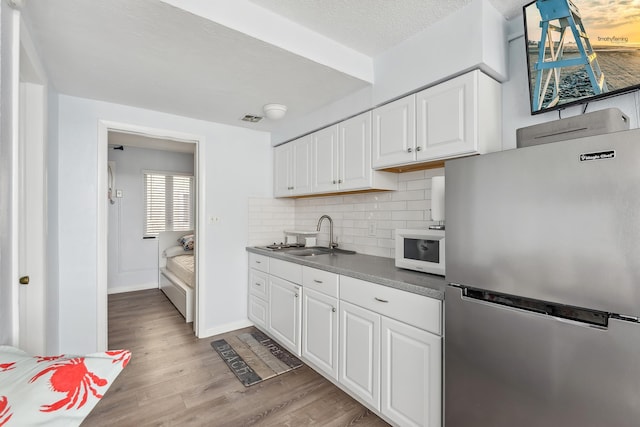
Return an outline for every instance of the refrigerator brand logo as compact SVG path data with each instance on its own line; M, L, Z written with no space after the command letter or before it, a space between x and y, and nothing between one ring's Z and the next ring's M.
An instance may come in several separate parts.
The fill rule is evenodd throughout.
M615 157L615 150L610 150L608 151L588 153L584 153L580 154L580 161L586 161L606 159L610 159Z

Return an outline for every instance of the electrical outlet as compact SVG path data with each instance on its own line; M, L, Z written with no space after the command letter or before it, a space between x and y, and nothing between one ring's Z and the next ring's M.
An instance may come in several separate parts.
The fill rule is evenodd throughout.
M368 224L368 236L376 236L377 232L376 222L374 221L370 221Z
M116 191L116 197L118 198L122 198L123 196L123 190L119 189L117 190Z

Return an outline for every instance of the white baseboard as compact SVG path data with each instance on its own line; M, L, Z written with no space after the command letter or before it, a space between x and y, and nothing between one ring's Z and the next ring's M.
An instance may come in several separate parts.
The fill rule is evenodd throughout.
M230 323L212 328L206 329L202 335L198 336L198 338L206 338L217 335L240 329L255 325L248 319L244 320Z
M129 292L159 288L158 283L152 282L154 283L150 283L128 286L124 287L108 288L107 293L110 294L115 294Z

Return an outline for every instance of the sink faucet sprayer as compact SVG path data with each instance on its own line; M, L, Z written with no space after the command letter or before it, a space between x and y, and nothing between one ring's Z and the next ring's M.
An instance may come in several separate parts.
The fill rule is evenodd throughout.
M335 243L333 237L333 222L332 218L328 215L322 215L319 219L317 226L317 231L319 232L321 228L322 221L325 219L329 220L330 228L330 232L329 240L330 238L329 247L332 249L338 247L338 243Z

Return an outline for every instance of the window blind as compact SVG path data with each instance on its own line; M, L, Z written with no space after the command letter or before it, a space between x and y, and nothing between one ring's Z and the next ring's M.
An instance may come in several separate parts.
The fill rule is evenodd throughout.
M145 213L144 236L155 236L164 231L184 231L193 229L193 176L168 174L155 172L145 172L144 176L145 190Z

